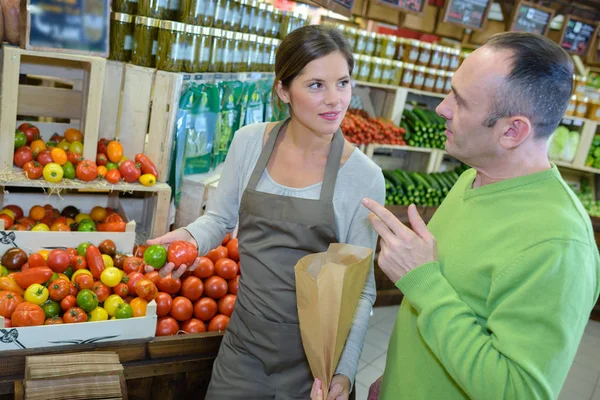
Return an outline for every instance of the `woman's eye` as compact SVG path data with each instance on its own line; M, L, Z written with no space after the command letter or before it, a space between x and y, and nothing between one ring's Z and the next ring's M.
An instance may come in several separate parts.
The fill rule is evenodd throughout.
M339 82L338 86L342 88L344 88L350 83L349 80L345 80L340 82Z
M311 89L318 89L322 87L322 84L318 82L314 82L316 83L312 83L310 86Z

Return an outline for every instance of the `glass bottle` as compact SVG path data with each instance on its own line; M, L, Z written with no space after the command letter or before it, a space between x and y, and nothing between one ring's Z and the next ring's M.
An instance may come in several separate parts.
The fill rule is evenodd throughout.
M364 82L368 81L368 79L371 73L372 63L371 57L369 56L364 56L363 54L363 64L361 70L359 74L359 80Z
M251 15L250 10L249 0L240 0L240 14L239 31L243 33L249 33L250 29L250 19Z
M156 68L161 70L173 72L178 72L182 71L187 49L186 42L185 24L177 22L163 20L161 22L158 37L158 44L156 60Z
M405 49L403 61L406 63L413 64L413 65L417 63L419 58L419 53L420 49L419 48L420 42L415 39L409 39Z
M224 72L224 47L225 42L223 33L220 29L212 28L211 34L212 38L211 49L211 61L209 67L209 72Z
M369 82L374 83L379 83L381 82L382 74L382 63L381 59L377 58L373 58L372 61L372 66L370 75L368 79Z
M454 71L456 71L460 65L460 50L458 49L452 49L450 55L449 70Z
M420 52L418 62L417 64L420 66L428 66L430 62L431 58L432 48L432 44L430 43L425 42L421 42L420 47Z
M403 68L404 66L402 61L394 60L393 63L393 75L392 82L391 84L395 86L401 86L403 74Z
M404 70L401 83L401 86L409 88L411 87L414 79L415 67L413 64L410 64L404 63Z
M435 87L436 78L437 78L436 72L437 71L431 68L427 68L426 70L425 81L423 85L423 89L424 91L433 92Z
M110 27L110 46L109 59L118 61L127 62L131 61L133 43L134 21L134 16L128 14L118 13L113 13L112 15Z
M444 93L450 93L452 89L452 78L454 74L454 73L450 71L446 71L448 72L445 72L446 80L445 82Z
M422 90L425 82L426 68L422 66L416 66L415 68L415 72L413 81L412 88L418 90Z
M139 15L162 20L167 17L168 5L168 0L139 0L138 7L138 15Z
M445 70L448 71L449 69L450 59L450 55L451 49L447 48L444 48L442 54L442 58L441 60L439 69Z
M359 30L355 48L354 51L359 54L365 54L366 52L367 38L367 31L361 30Z
M372 56L375 54L375 50L376 40L377 36L375 32L370 32L367 37L365 53L370 56Z
M439 45L434 45L432 48L431 60L429 65L433 68L434 68L438 69L439 68L441 64L442 54L443 47Z
M156 19L149 18L141 16L137 16L135 20L135 25L134 30L131 61L132 63L140 66L154 68L156 61L156 54L158 46L158 36L160 21Z
M346 37L347 38L351 48L355 49L358 36L358 31L356 28L347 26L344 28L344 32Z

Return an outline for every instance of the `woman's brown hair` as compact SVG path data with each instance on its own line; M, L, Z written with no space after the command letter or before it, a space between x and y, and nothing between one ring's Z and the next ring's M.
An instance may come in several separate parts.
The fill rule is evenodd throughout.
M310 25L298 29L287 35L282 41L276 52L275 67L275 79L272 93L273 97L273 106L280 111L284 105L275 90L277 82L281 81L284 88L288 88L293 80L299 75L306 65L313 61L338 51L344 56L347 61L350 75L351 75L354 67L354 61L351 47L342 33L335 29L318 25Z

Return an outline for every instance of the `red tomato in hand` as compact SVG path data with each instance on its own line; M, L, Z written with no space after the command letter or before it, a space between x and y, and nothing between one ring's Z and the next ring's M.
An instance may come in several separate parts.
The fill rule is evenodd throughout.
M54 249L49 253L47 263L52 270L57 273L62 273L68 269L71 264L70 256L65 250L59 249Z
M33 154L31 149L27 146L23 146L15 151L14 156L14 163L17 167L22 168L28 162L33 160Z
M181 322L185 321L191 318L193 314L193 306L192 302L188 299L182 296L177 296L179 297L174 298L172 304L170 315L177 320Z
M214 263L215 263L219 260L224 258L228 258L228 251L226 247L222 246L218 246L218 247L210 251L209 252L206 256L207 257Z
M233 312L236 300L236 296L232 294L228 294L219 300L218 305L219 313L225 315L229 317L231 317L231 316Z
M217 303L214 299L205 297L198 300L194 303L194 316L199 319L205 321L209 321L216 315L218 311L218 307Z
M204 283L204 287L205 295L214 299L218 299L226 295L228 290L228 285L226 280L218 276L214 276L207 279Z
M169 316L158 318L155 335L158 336L163 336L176 335L179 330L179 325L177 321L173 318Z
M125 160L127 161L122 162L119 167L119 171L125 181L129 183L136 183L141 175L141 165L137 164L130 160Z
M226 247L228 251L228 254L229 258L235 261L239 261L238 240L237 238L233 239L232 239L227 243Z
M197 247L190 243L185 241L173 241L168 247L168 262L172 262L177 267L185 263L188 267L192 265L198 256L198 252Z
M226 328L229 322L229 317L228 317L224 315L217 315L211 320L209 324L208 329L209 332L218 331L224 331Z
M200 257L200 261L197 267L193 272L193 275L199 278L204 279L214 275L215 269L214 263L210 259L206 257Z
M228 291L230 294L237 295L239 286L239 280L240 276L239 275L234 278L228 281Z
M157 280L156 285L160 291L173 295L177 294L181 288L182 284L180 278L173 279L170 273L165 277L161 277L159 274L159 279Z
M238 266L236 262L230 259L225 258L219 260L215 265L215 270L217 275L227 280L232 279L238 274L239 270Z
M195 318L192 318L180 324L181 331L182 330L188 333L195 333L206 332L206 325L201 321Z
M142 273L134 271L134 272L129 273L127 276L127 284L129 291L129 293L133 294L136 293L135 288L135 286L139 280L144 279L144 275Z
M126 274L130 274L133 272L137 272L141 273L143 270L144 266L144 262L141 258L132 256L125 258L123 262L123 270Z
M81 180L88 182L93 180L97 178L98 176L97 166L95 162L88 160L84 160L78 164L76 168L76 177Z
M170 313L172 305L172 297L168 294L160 291L155 299L157 306L156 312L158 317L162 317L167 315Z
M204 286L202 280L195 276L189 276L182 281L181 291L181 295L189 299L193 302L200 298L202 295L204 290Z

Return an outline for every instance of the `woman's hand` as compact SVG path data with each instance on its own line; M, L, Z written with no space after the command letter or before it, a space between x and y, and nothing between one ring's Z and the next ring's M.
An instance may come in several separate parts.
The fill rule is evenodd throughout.
M350 384L350 379L343 375L335 375L332 380L329 389L327 400L346 400L349 398ZM311 400L324 400L323 398L322 383L319 379L315 379L311 392Z
M175 241L185 241L190 243L197 247L198 245L196 241L190 233L185 229L181 228L164 235L147 241L147 245L152 245L157 244L165 246L165 247ZM159 275L162 277L166 277L170 272L173 279L179 278L186 270L193 271L198 265L201 259L197 257L192 266L188 267L184 264L180 266L174 271L175 265L171 262L167 263L164 267L159 270ZM151 272L155 270L152 266L146 264L145 269L146 272Z
M323 398L322 383L319 379L315 379L315 380L312 387L311 394L311 400L324 400Z

